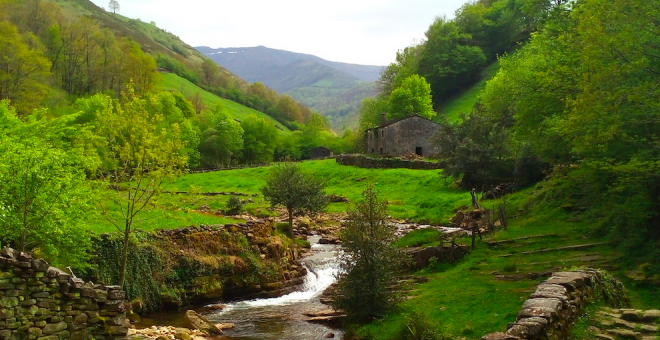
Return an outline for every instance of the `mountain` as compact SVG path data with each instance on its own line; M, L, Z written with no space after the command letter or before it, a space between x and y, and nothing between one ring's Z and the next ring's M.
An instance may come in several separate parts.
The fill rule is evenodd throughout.
M362 100L366 97L375 95L377 90L375 81L379 78L382 66L359 65L327 61L316 56L268 48L263 46L239 48L214 48L199 46L197 50L217 63L250 83L259 82L281 93L286 93L296 100L308 106L326 116L335 128L344 128L354 125L347 123L346 118L351 113L357 111Z
M359 65L328 61L318 57L311 55L268 48L263 46L239 48L213 48L201 46L196 49L232 72L249 82L259 81L278 91L284 92L288 90L289 83L268 85L263 79L282 79L287 77L286 72L296 70L296 64L308 69L312 65L326 71L335 70L345 75L339 77L349 76L359 81L375 81L379 78L382 66ZM279 88L274 86L279 84Z

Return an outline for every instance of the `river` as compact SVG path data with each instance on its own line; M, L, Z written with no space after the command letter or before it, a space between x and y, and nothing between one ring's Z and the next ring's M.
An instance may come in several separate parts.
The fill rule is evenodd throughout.
M335 274L338 270L337 253L337 246L318 244L320 236L313 236L308 239L312 245L310 254L301 261L308 271L303 284L298 291L277 298L259 299L227 303L223 310L209 314L204 314L207 318L215 323L233 323L236 327L225 330L225 339L255 340L260 339L268 340L272 339L300 340L323 339L330 333L334 333L334 339L342 339L343 333L339 330L330 328L324 325L309 323L303 313L316 312L330 308L320 302L320 296L326 288L335 282ZM178 326L181 321L176 322L173 315L153 315L152 318L143 320L143 326L168 324ZM177 319L183 320L180 315Z

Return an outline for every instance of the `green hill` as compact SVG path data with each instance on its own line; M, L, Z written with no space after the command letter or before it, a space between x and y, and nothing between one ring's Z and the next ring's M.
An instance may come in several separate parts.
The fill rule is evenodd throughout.
M90 1L86 0L44 0L57 5L66 16L81 16L93 19L101 28L109 28L115 35L123 37L130 37L140 45L144 51L154 56L161 54L171 57L183 58L185 65L190 69L199 69L206 57L195 49L184 42L177 36L156 26L155 24L143 22L139 19L131 19L118 14L107 12ZM221 74L230 79L235 86L244 87L248 85L245 81L227 70L221 67Z
M191 82L172 73L163 72L158 83L158 87L163 90L174 90L188 96L198 93L202 99L205 105L212 108L217 105L221 105L232 117L240 121L250 114L255 114L270 121L281 131L286 133L290 133L289 129L271 117L263 113L227 99L221 98L199 87Z
M468 89L449 99L440 105L437 110L441 115L445 115L450 122L459 122L461 114L469 114L479 98L480 93L485 87L487 82L495 76L500 67L499 61L496 61L482 71L480 81L478 82Z

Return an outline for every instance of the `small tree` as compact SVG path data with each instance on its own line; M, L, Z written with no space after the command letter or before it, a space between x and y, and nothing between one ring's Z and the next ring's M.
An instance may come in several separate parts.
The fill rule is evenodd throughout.
M273 168L265 186L261 190L266 200L269 201L272 207L278 206L283 206L288 210L289 235L292 236L293 226L293 215L295 211L306 212L322 211L328 203L328 199L324 193L325 182L301 171L297 164L292 162L285 162L278 165Z
M104 148L105 168L100 174L111 190L107 191L108 198L118 209L111 209L101 200L101 208L105 217L123 234L124 247L120 261L119 285L123 287L124 283L130 236L142 220L138 219L138 215L152 207L152 203L161 191L165 181L181 174L187 165L188 158L183 151L185 147L178 123L173 123L169 130L161 127L165 117L160 113L147 110L146 101L134 94L133 89L129 86L121 104L114 100L97 113L99 134L106 139L108 145Z
M349 210L347 220L344 227L340 232L342 243L342 252L339 257L340 263L340 269L337 275L338 284L333 304L333 308L344 310L350 320L361 322L367 322L383 315L395 305L398 293L392 287L395 283L398 271L402 268L404 257L402 253L394 247L395 236L392 229L387 224L387 202L378 200L378 194L373 185L369 184L363 193L363 200L359 202Z
M115 13L120 10L120 6L118 2L115 0L110 0L108 5L109 9Z

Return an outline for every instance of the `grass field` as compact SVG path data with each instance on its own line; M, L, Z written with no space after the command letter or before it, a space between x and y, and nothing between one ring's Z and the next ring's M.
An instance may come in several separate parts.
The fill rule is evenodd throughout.
M499 61L496 61L481 72L481 80L467 90L449 99L438 108L439 115L446 115L446 116L450 122L460 122L460 117L462 113L469 114L472 110L472 108L477 101L481 92L485 87L487 82L494 77L499 69Z
M372 181L380 192L381 198L388 200L390 213L393 218L408 219L420 222L443 223L447 222L456 206L469 204L469 194L453 188L452 183L441 176L441 171L433 170L389 169L365 169L337 164L334 159L318 161L309 161L298 163L303 170L327 181L327 193L344 196L352 201L358 200L367 183ZM171 184L171 189L184 190L191 186L199 186L204 191L231 191L249 194L260 194L259 188L264 187L270 168L256 168L214 172L210 173L190 174L179 179ZM333 203L328 208L328 212L344 212L347 208L346 203ZM259 196L254 204L265 206L265 202Z
M207 225L245 222L242 220L215 215L212 213L203 213L190 210L194 207L204 204L204 197L195 196L163 194L155 204L142 212L137 217L134 227L148 231L158 229L168 229L184 227L203 224ZM96 233L109 233L118 231L116 227L105 217L97 214L90 214L88 217L88 223L90 230ZM108 209L118 213L120 209L116 204L107 204Z
M178 91L186 96L191 95L195 93L199 93L205 104L210 108L220 104L234 119L242 120L250 114L255 114L260 117L264 118L280 128L280 132L288 133L291 131L271 117L263 113L247 107L227 99L221 98L199 87L187 80L180 77L173 73L161 73L158 87L163 90L173 90Z

